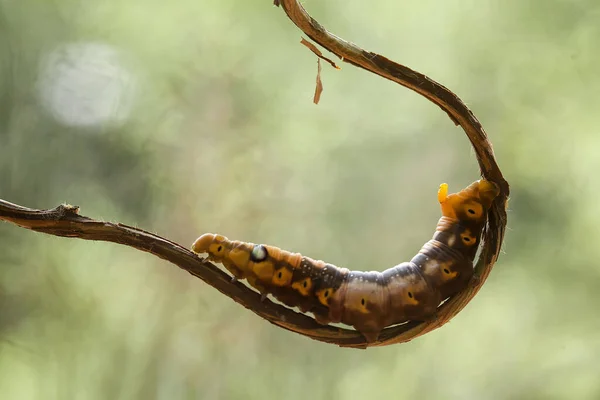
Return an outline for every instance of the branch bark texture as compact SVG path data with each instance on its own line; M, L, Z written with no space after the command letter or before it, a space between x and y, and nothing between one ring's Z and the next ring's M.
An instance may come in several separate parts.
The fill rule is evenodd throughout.
M482 176L500 186L500 192L488 216L488 224L484 234L482 251L475 268L475 276L467 288L441 305L435 318L425 322L410 322L402 325L386 328L381 334L378 341L368 346L381 346L408 341L442 326L462 310L481 288L492 269L499 255L507 220L505 209L509 193L509 186L503 177L495 159L492 147L482 126L465 104L451 91L428 77L375 53L367 51L332 34L310 16L297 0L276 0L275 5L281 6L293 23L315 42L348 63L400 84L422 95L443 109L454 123L462 127L474 148ZM79 207L63 205L47 210L35 210L0 200L0 219L31 230L52 235L118 243L150 253L182 268L275 325L317 340L346 347L365 348L367 344L363 336L355 330L321 325L311 318L267 299L262 300L259 294L240 282L232 282L230 276L214 265L199 257L183 246L156 235L130 226L100 221L79 215Z

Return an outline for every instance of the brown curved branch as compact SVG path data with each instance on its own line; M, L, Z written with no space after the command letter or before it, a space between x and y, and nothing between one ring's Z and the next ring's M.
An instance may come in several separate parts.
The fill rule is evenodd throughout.
M509 186L498 167L492 147L483 128L477 119L460 98L445 87L424 75L407 67L392 61L381 55L367 51L332 34L310 16L297 0L276 0L275 5L280 5L295 25L314 41L344 61L402 85L427 98L445 111L453 122L462 127L474 148L478 163L483 177L498 184L500 193L488 215L488 225L484 234L482 251L475 268L475 277L467 288L450 299L440 307L436 318L420 324L409 324L384 330L378 342L372 345L383 345L408 341L416 337L442 326L462 310L477 293L484 283L492 269L498 257L502 243L507 220L506 209L509 193Z
M385 329L378 340L368 346L379 346L408 341L443 325L464 308L482 286L497 259L503 239L506 222L505 208L509 192L509 188L496 163L492 148L482 127L473 114L457 96L441 85L421 74L375 53L368 52L329 33L316 21L310 17L296 0L276 0L275 4L280 4L292 21L313 40L345 61L403 85L424 96L442 108L452 120L464 129L474 148L483 176L499 185L501 192L490 211L481 254L476 266L476 276L467 288L440 306L437 317L424 323L413 322ZM34 210L0 200L0 219L34 231L60 236L119 243L151 253L176 265L194 275L273 324L323 342L332 343L347 347L363 348L367 346L364 337L355 330L319 325L314 319L268 300L261 301L260 295L240 282L233 283L228 275L212 264L200 258L183 246L145 231L125 225L98 221L78 214L78 207L62 205L50 210Z
M186 248L174 242L143 230L122 224L106 222L79 215L79 206L63 205L47 210L35 210L0 200L0 221L6 221L27 229L51 235L117 243L150 253L174 264L205 282L262 317L279 326L321 341L343 344L360 344L359 335L356 331L336 328L319 325L314 319L268 300L261 301L261 295L240 282L233 283L230 276L214 265L198 256Z

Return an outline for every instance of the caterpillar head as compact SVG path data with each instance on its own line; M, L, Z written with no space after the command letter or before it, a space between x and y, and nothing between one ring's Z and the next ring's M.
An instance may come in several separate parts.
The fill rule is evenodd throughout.
M448 184L441 184L438 193L438 199L440 203L443 216L453 219L478 220L484 220L493 200L499 193L499 187L493 182L482 179L473 183L458 193L448 194Z
M221 235L209 233L206 233L201 236L193 243L192 247L192 251L199 254L204 253L208 253L211 258L218 260L222 258L225 252L225 245L229 240L225 237Z

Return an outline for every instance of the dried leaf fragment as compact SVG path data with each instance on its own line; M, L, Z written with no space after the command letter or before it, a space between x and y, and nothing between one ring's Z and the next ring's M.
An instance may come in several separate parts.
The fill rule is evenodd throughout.
M307 47L318 57L326 61L333 67L336 69L340 70L341 68L337 65L330 59L324 56L323 55L321 51L313 44L302 38L301 40L301 44L305 45ZM278 1L280 0L275 0Z
M321 72L321 66L320 59L317 59L318 63L318 67L316 79L316 85L315 92L313 100L314 104L318 104L323 90L323 86L322 81L320 76Z

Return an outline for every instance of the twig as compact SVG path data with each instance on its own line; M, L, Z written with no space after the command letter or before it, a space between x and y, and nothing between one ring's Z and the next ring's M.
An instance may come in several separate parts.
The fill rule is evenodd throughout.
M467 288L444 303L439 309L437 316L434 320L418 324L409 324L384 330L379 341L371 345L377 346L405 342L442 326L462 310L477 293L485 282L499 255L507 222L506 209L509 193L509 186L502 174L495 159L492 147L483 128L477 119L460 98L448 89L426 76L405 66L394 62L381 55L367 51L330 33L306 12L297 0L278 0L279 4L294 24L316 43L337 56L343 61L400 84L418 93L437 105L446 112L452 121L463 128L474 149L482 176L498 184L501 190L488 215L488 225L484 233L482 251L475 267L475 276Z
M79 215L79 206L63 205L47 210L35 210L0 200L0 219L37 232L58 236L117 243L150 253L174 264L212 286L222 293L248 308L260 316L279 326L322 341L343 344L360 344L361 338L358 332L319 325L310 317L274 303L267 299L261 302L261 295L240 282L233 283L230 276L211 263L201 258L186 248L174 242L143 230L122 224L106 222Z
M421 323L411 322L385 329L381 334L378 341L368 346L379 346L408 341L443 325L459 312L474 297L485 281L498 257L506 224L505 208L509 192L509 188L496 163L491 146L483 129L475 117L462 101L449 90L423 75L377 54L368 52L329 33L316 21L310 17L296 0L275 0L274 4L282 6L290 19L314 41L338 56L344 61L401 84L424 96L442 108L454 122L462 126L474 147L483 176L499 185L501 191L490 212L481 255L476 266L476 276L469 287L440 306L436 319ZM321 325L309 317L267 300L261 301L261 295L239 282L233 283L228 275L212 264L200 258L183 246L156 235L130 226L99 221L79 215L77 206L62 205L50 210L35 210L0 200L0 220L7 221L24 228L52 235L118 243L151 253L176 265L192 274L275 325L320 341L347 347L364 348L366 343L362 335L353 330Z

